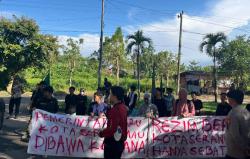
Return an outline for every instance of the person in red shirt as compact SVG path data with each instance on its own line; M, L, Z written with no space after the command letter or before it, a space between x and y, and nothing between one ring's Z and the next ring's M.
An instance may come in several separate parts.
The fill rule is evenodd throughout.
M104 137L104 158L107 159L120 159L123 151L124 149L124 142L126 141L127 137L127 117L128 111L124 103L123 104L124 95L124 91L122 87L117 86L113 86L112 88L111 86L111 90L109 98L110 98L110 102L113 106L109 109L108 110L106 114L107 118L107 126L104 130L100 131L99 135L100 137Z

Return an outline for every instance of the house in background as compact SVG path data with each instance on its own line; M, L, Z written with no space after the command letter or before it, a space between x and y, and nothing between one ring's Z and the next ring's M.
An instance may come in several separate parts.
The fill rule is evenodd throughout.
M198 93L199 94L213 94L214 91L213 88L212 82L213 78L213 74L209 72L199 71L185 71L187 72L182 72L180 75L180 84L181 88L186 88L189 93L194 92ZM218 74L218 79L217 83L218 87L218 93L225 92L228 90L232 82L228 76Z

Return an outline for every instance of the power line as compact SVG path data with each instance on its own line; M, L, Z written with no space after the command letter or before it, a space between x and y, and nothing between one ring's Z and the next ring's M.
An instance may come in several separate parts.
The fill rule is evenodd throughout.
M250 30L243 29L235 27L223 25L223 24L216 23L214 22L201 20L192 18L184 17L191 20L202 22L205 23L219 26L227 28L235 29L249 33L250 33Z
M163 14L170 14L175 13L178 11L176 10L158 10L149 8L145 8L145 7L133 4L118 0L114 0L111 2L117 2L115 3L123 4L129 6L130 6L144 10L148 11L155 12Z

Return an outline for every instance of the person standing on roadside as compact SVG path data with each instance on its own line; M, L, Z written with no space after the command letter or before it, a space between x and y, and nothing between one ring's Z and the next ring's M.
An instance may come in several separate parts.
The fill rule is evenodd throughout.
M117 86L113 86L112 88L111 86L110 99L110 103L112 104L112 108L110 108L107 112L107 128L99 132L99 136L104 138L104 158L107 159L120 159L122 154L124 150L124 142L126 141L127 137L127 113L128 115L127 109L124 103L123 104L124 95L124 91L122 87Z
M21 84L18 79L14 79L11 91L11 97L9 103L9 117L8 115L7 119L14 118L17 119L19 114L19 112L21 101L21 96L23 93L23 89ZM15 115L13 118L13 116L14 106L15 108Z
M3 125L4 119L5 107L5 103L3 99L1 97L0 100L0 135L2 132Z
M229 104L232 108L227 117L228 126L226 130L225 139L226 141L227 151L225 159L249 159L250 143L250 113L244 108L240 105L243 103L244 95L242 91L238 90L232 90L227 93Z

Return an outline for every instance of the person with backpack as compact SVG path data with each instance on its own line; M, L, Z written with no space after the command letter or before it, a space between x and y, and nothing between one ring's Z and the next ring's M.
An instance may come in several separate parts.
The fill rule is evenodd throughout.
M124 97L124 91L122 87L117 86L113 86L112 88L111 86L110 98L110 102L112 105L110 109L108 109L107 114L107 128L106 128L98 133L100 137L104 137L104 158L107 159L120 159L122 154L124 150L124 144L127 138L127 119L128 111L123 101Z
M175 104L174 107L172 116L186 117L190 117L195 116L195 108L193 102L187 99L187 97L188 93L187 93L186 89L181 89L179 92L179 99L177 99Z

